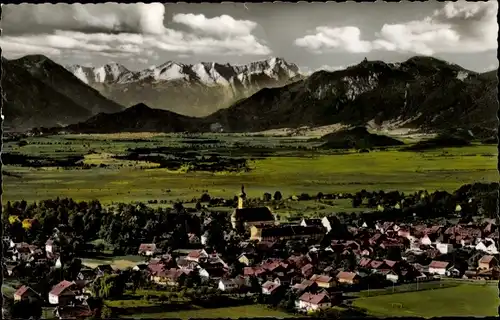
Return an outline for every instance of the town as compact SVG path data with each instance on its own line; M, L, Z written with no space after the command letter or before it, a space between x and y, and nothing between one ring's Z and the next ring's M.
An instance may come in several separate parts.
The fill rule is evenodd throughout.
M407 195L397 192L368 192L364 190L354 194L333 194L303 195L286 198L278 191L273 195L267 193L260 199L247 198L244 186L234 199L213 199L205 192L192 208L185 203L153 207L141 203L117 205L105 208L98 201L76 202L71 199L58 199L29 204L24 201L6 204L2 213L3 233L4 306L2 318L51 318L68 319L121 317L124 301L134 302L131 313L139 314L144 306L163 311L176 310L194 305L206 308L259 304L294 315L339 317L346 313L365 315L363 308L355 305L356 297L364 295L436 289L454 285L462 281L481 283L499 279L498 248L499 231L496 216L498 184L476 184L463 186L453 193L421 191ZM273 210L288 201L300 201L305 198L320 202L335 199L351 199L353 207L366 207L363 213L334 213L322 217L309 213L293 220L278 216ZM135 264L122 268L109 264L87 265L84 261L107 254L113 256L131 255L139 258Z

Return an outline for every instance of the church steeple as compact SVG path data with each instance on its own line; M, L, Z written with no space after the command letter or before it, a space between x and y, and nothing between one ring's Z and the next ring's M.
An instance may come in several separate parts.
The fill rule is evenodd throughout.
M239 196L238 197L238 209L242 209L244 207L244 203L246 199L246 194L244 190L244 185L242 185L241 190L241 192Z

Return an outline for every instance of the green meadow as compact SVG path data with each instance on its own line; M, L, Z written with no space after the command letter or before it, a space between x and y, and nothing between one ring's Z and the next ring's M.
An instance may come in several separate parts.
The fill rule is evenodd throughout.
M411 317L423 317L427 318L445 316L473 316L477 317L498 315L498 290L496 282L488 285L468 284L463 284L455 287L431 290L409 292L375 296L355 299L353 303L355 306L363 308L367 310L369 315L380 317L402 316Z
M250 197L260 197L265 192L273 193L278 190L285 196L307 193L314 195L320 192L355 192L361 190L395 190L411 192L423 189L452 191L466 183L498 181L497 160L497 146L480 144L457 148L447 148L422 152L404 151L394 148L363 153L352 151L337 153L330 151L316 151L306 148L315 144L302 138L222 136L211 137L218 140L217 150L223 150L225 146L243 145L264 147L277 151L267 157L248 157L250 172L190 172L160 168L152 162L113 159L112 155L123 153L129 148L177 146L189 150L194 146L185 144L185 138L169 135L124 134L118 135L93 135L59 136L45 138L29 138L28 145L20 147L13 143L7 144L3 151L56 158L71 155L85 156L84 162L96 165L90 169L46 167L38 168L5 165L3 170L10 174L4 176L3 201L23 200L30 201L59 197L71 197L77 200L99 199L102 203L156 200L185 200L197 197L206 190L213 196L232 197L244 183ZM102 162L106 167L98 167Z

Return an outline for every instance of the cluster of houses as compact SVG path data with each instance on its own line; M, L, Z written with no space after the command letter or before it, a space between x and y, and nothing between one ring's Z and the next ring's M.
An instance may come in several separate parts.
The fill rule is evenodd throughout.
M423 281L446 277L474 279L499 279L497 240L499 236L499 228L494 220L488 219L472 223L451 225L398 223L392 222L364 222L339 228L339 221L333 217L304 219L296 222L280 223L268 207L245 207L245 194L242 188L237 207L231 215L231 226L249 237L240 243L237 261L228 261L221 253L207 251L202 238L198 249L177 249L167 253L163 252L153 243L140 244L138 254L148 257L149 262L136 265L133 269L146 275L150 282L162 286L176 287L186 285L186 281L194 272L202 283L228 293L255 292L266 296L281 295L290 291L295 293L297 311L308 311L329 308L342 300L342 292L359 289L376 278L380 282L397 284ZM93 269L83 268L76 279L67 279L54 286L45 300L56 307L55 311L59 318L69 319L92 313L86 302L92 281L106 273L118 272L107 264ZM57 247L52 239L48 240L44 249L24 243L14 243L5 237L9 255L2 260L8 277L15 277L15 267L21 260L25 263L50 263L57 268L61 266ZM39 295L28 286L21 286L14 295L15 300L30 299ZM346 230L341 235L339 230Z
M477 223L459 224L451 226L424 224L400 224L392 222L363 223L359 226L347 226L350 235L349 239L334 239L325 244L324 237L337 230L338 220L330 217L303 219L294 223L279 223L269 208L243 208L245 193L241 193L238 205L231 217L232 227L250 235L248 239L240 244L241 253L237 261L244 266L239 275L229 277L233 262L227 263L222 255L207 252L204 248L188 250L179 256L163 255L140 268L149 272L151 281L164 285L177 286L181 280L192 272L199 274L203 281L216 287L225 292L243 292L254 288L251 281L258 283L260 294L273 295L291 290L298 295L296 306L298 310L305 311L327 308L341 300L343 290L362 287L374 275L383 281L393 284L435 280L445 277L475 279L498 279L500 273L496 243L499 230L494 219L485 219ZM351 257L355 262L349 266L334 263L333 255ZM283 243L289 248L299 248L296 243L315 243L303 251L290 249L287 256L283 256ZM141 255L155 255L155 245L143 244L139 249ZM399 252L401 257L391 260L381 256L392 250ZM460 258L456 256L457 251L461 253Z

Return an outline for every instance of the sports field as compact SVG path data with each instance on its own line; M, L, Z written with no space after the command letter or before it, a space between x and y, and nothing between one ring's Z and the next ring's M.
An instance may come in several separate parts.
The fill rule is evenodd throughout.
M477 317L486 316L494 316L498 315L498 308L499 302L497 285L493 283L488 285L468 284L463 284L455 287L439 289L381 295L372 297L358 298L353 303L355 306L367 309L369 314L374 316L381 317L397 316L418 317L463 316L473 316Z

